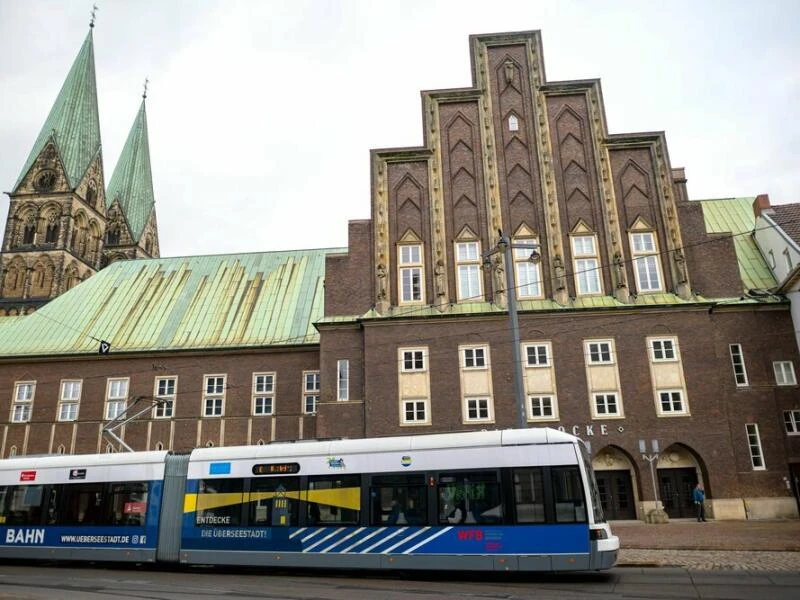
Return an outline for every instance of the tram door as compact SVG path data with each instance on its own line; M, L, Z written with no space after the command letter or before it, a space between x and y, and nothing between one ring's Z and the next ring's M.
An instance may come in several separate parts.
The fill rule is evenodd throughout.
M594 471L598 487L602 509L607 520L631 520L636 519L635 507L632 490L632 482L630 472L626 470L615 470L611 471Z
M671 518L685 518L697 516L693 501L693 491L698 481L695 468L681 468L679 469L658 469L659 491L659 498L662 502L666 513Z

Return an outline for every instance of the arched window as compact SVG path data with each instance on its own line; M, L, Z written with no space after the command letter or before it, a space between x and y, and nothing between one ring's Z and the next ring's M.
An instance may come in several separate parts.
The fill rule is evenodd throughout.
M57 454L62 455L64 455L66 450L65 445L63 444L58 445Z
M163 443L159 442L157 444L156 442L155 449L157 451L161 451L165 448L164 447Z
M110 228L107 233L107 245L119 245L120 239L120 230L119 225L113 224Z
M46 228L45 243L56 243L58 239L58 233L59 229L55 218L54 218L48 223Z
M215 446L213 441L209 441L206 443L206 447L210 448Z
M94 181L90 181L87 187L86 197L86 201L90 206L94 206L97 196Z
M23 244L33 244L35 239L35 224L32 218L25 223L23 233Z
M10 448L9 453L9 457L13 457L17 455L18 449L17 451L17 446L13 445Z

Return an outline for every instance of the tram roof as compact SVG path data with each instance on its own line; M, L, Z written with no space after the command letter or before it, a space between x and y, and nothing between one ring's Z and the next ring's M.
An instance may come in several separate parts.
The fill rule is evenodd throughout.
M74 455L54 455L20 456L0 460L0 471L31 470L50 468L69 468L121 466L127 465L164 463L168 451L144 451L146 452L113 453Z
M276 443L259 446L239 446L195 449L191 456L191 461L281 458L320 455L343 455L376 452L390 452L501 446L572 443L579 439L570 434L551 428L530 428L523 429L433 434L379 438L349 439L320 441L299 441L292 443Z

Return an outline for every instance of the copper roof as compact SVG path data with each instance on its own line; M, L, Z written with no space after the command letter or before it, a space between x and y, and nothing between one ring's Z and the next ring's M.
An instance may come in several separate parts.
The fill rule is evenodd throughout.
M111 353L195 350L317 344L320 336L312 324L323 316L323 281L326 255L344 249L318 249L294 251L152 259L115 262L29 316L0 318L0 356L72 355L97 354L101 340L110 343Z

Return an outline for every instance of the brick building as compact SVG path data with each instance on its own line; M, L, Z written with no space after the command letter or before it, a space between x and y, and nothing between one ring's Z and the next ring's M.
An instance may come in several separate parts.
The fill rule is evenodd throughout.
M561 427L589 441L609 517L642 518L656 502L649 464L641 455L641 439L649 456L657 439L659 457L653 464L659 500L672 518L691 515L689 491L699 479L705 483L715 518L797 516L790 466L800 462L800 437L784 421L784 413L800 409L795 367L799 359L789 304L753 239L753 198L689 201L684 170L671 167L664 133L608 134L599 80L547 82L538 31L470 37L473 83L469 88L423 92L424 146L372 151L372 219L350 222L348 248L115 262L29 316L0 319L0 415L9 415L2 427L2 455L118 451L122 444L103 430L116 417L147 409L139 418L113 431L135 450L260 443L316 437L357 437L527 426ZM511 304L517 311L522 399L517 400ZM97 353L102 342L111 345L109 354Z

